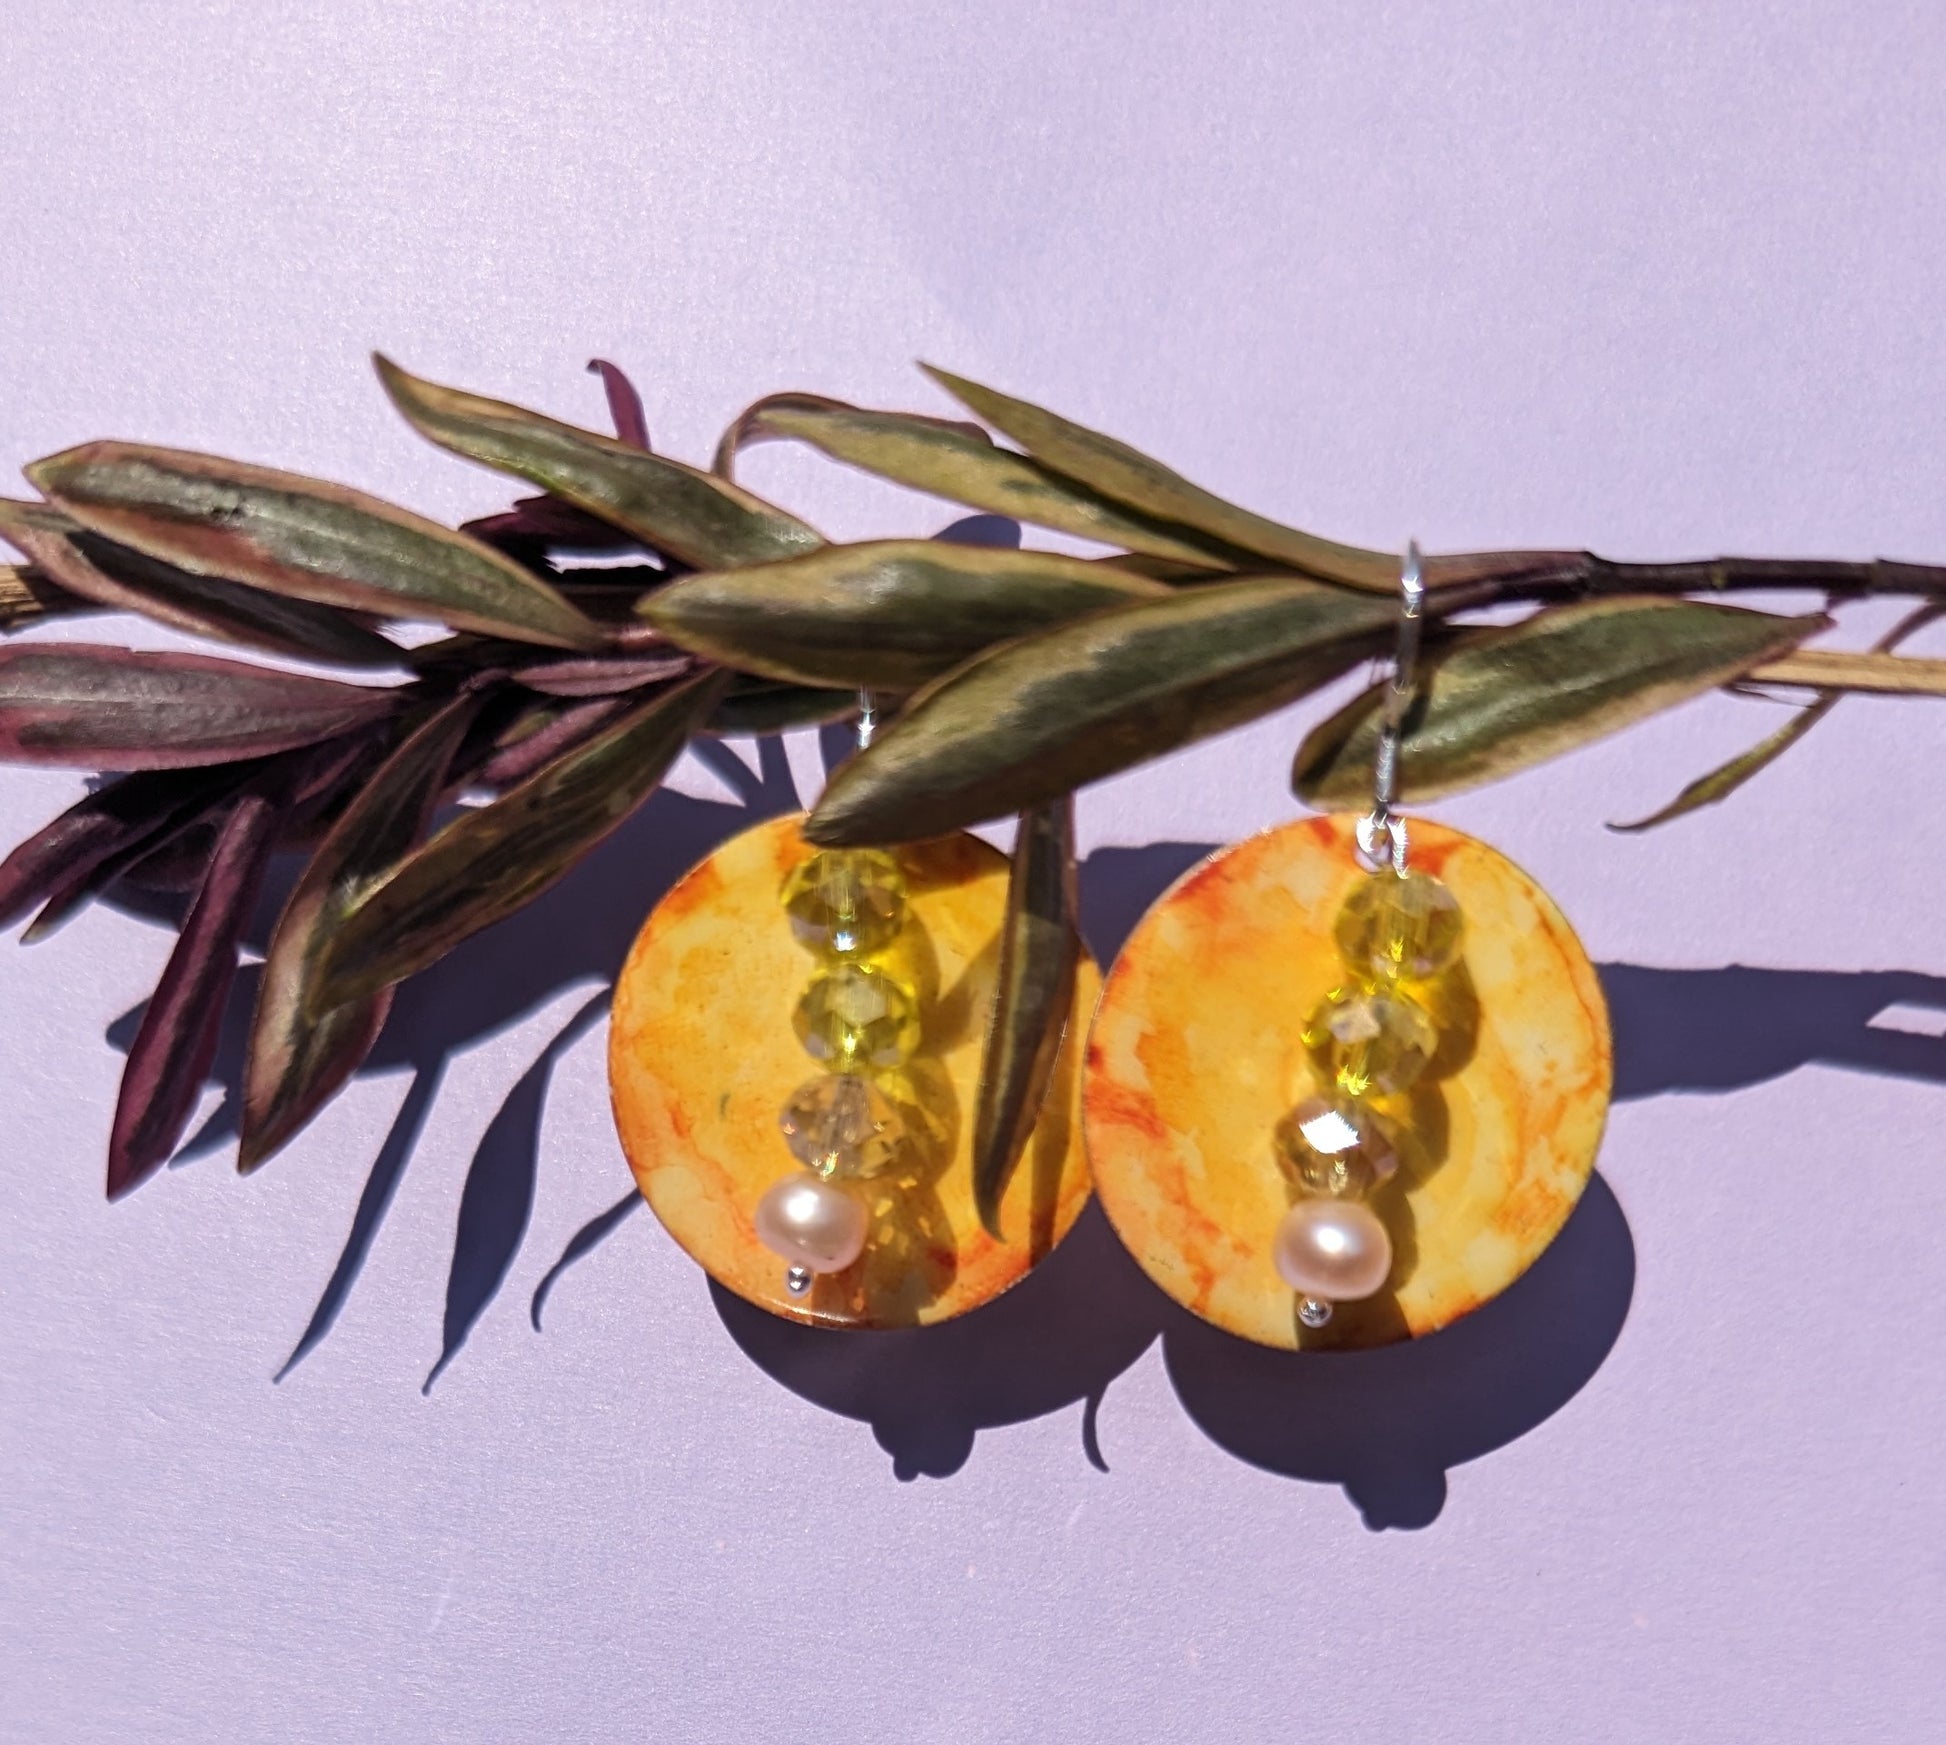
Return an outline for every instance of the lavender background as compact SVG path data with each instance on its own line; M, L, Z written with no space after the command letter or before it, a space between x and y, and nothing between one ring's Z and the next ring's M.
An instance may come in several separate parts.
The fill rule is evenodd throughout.
M820 1339L722 1303L645 1214L634 1214L606 1110L598 991L659 884L752 805L789 803L783 765L701 767L544 910L467 952L404 1002L373 1067L287 1156L246 1184L219 1143L110 1209L98 1184L124 1026L166 954L162 931L107 910L0 964L9 1093L0 1105L0 1737L25 1741L976 1738L1919 1740L1946 1728L1946 1334L1939 1311L1946 942L1939 920L1939 707L1853 701L1732 805L1641 840L1606 834L1780 719L1769 705L1718 699L1440 811L1535 871L1609 969L1622 1081L1596 1188L1550 1257L1501 1304L1431 1345L1347 1365L1274 1359L1196 1328L1145 1285L1093 1217L1033 1283L985 1314L924 1338ZM932 408L920 355L1090 419L1269 513L1374 545L1584 544L1629 557L1743 551L1944 558L1946 22L1927 4L911 5L448 0L12 2L0 31L0 452L9 464L109 433L213 449L345 479L449 517L485 510L505 488L412 439L369 378L365 353L593 422L596 353L637 374L660 445L696 457L745 400L783 386ZM1189 851L1291 815L1283 778L1302 717L1269 721L1084 795L1091 926L1106 947ZM950 513L771 449L748 475L839 534L938 528ZM320 1307L342 1244L397 1179L327 1335L272 1386ZM6 772L0 832L12 842L77 792L66 775ZM557 1276L536 1333L529 1304L580 1230L606 1236Z

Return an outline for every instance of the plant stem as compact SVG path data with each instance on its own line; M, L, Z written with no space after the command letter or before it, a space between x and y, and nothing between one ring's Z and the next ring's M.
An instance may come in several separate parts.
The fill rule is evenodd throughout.
M1564 594L1702 594L1731 591L1805 589L1842 597L1873 595L1946 596L1946 566L1913 564L1887 560L1848 561L1725 557L1668 563L1618 563L1587 552L1536 551L1470 554L1429 558L1425 564L1427 582L1440 606L1450 593L1479 590L1500 601L1551 599Z

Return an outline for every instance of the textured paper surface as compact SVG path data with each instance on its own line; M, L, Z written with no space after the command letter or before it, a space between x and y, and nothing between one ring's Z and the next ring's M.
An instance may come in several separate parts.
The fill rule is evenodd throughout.
M1640 840L1607 835L1776 722L1769 706L1718 699L1441 812L1539 877L1607 968L1621 1092L1592 1193L1527 1291L1433 1345L1315 1369L1202 1332L1145 1285L1091 1216L1042 1280L956 1326L854 1346L721 1302L645 1212L626 1214L528 1306L574 1236L630 1190L606 1111L598 993L657 886L748 815L706 768L560 895L405 996L372 1068L290 1153L242 1183L219 1145L110 1209L99 1185L124 1017L154 982L165 935L108 912L0 961L9 1086L0 1161L0 1738L40 1742L908 1739L1919 1740L1946 1732L1942 1082L1941 1007L1939 709L1851 701L1733 804ZM1097 423L1266 512L1375 545L1586 544L1625 557L1740 551L1946 558L1939 286L1946 281L1946 22L1926 5L1036 5L709 4L13 0L0 27L0 450L9 465L103 434L207 448L344 479L448 517L504 502L504 486L417 443L383 403L365 352L577 419L600 417L593 354L636 373L658 443L695 459L748 398L784 386L943 410L908 360L921 356ZM1084 795L1090 923L1104 951L1191 852L1281 819L1300 711ZM834 532L932 532L951 514L768 448L745 471ZM0 823L14 841L79 790L68 776L5 772ZM278 1386L354 1227L373 1231L334 1325ZM485 1305L436 1383L458 1234L454 1330ZM781 761L753 797L792 803Z

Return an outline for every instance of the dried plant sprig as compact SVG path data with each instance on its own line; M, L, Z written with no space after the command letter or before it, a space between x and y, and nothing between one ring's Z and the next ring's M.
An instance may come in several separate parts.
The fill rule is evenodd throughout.
M0 534L26 562L0 569L0 632L81 613L128 612L215 643L355 674L337 679L207 655L30 640L0 651L0 758L116 773L0 863L0 920L39 911L30 940L118 885L189 895L179 941L131 1049L111 1142L110 1193L141 1182L174 1150L208 1066L249 910L274 852L306 857L270 939L245 1066L240 1165L255 1169L301 1129L373 1047L394 987L556 882L651 794L691 736L767 732L842 717L868 686L889 717L873 744L838 771L806 827L817 842L891 842L1023 815L975 1128L977 1204L990 1228L1045 1093L1074 974L1074 789L1280 707L1351 670L1386 644L1398 559L1291 528L1228 502L1110 436L960 377L930 373L978 419L879 411L794 392L759 399L726 430L709 471L651 452L642 401L621 371L597 359L614 436L418 378L378 358L385 392L430 441L541 490L454 531L344 487L207 456L119 442L91 443L27 467L43 501L0 502ZM1754 751L1695 783L1646 825L1718 800L1776 759L1846 691L1946 696L1946 663L1892 652L1946 606L1946 567L1752 558L1632 565L1570 550L1429 557L1425 678L1401 748L1401 796L1448 794L1561 754L1714 688L1807 687L1815 701ZM840 545L732 478L745 447L783 439L933 496L1113 548L1101 559L899 540ZM1831 619L1733 609L1721 596L1743 590L1914 596L1925 604L1870 654L1804 648ZM1313 728L1295 758L1295 791L1317 804L1357 803L1367 790L1377 689ZM1478 626L1466 614L1510 602L1533 607L1519 622ZM437 805L469 792L486 794L427 837ZM449 634L411 647L394 627L429 621Z

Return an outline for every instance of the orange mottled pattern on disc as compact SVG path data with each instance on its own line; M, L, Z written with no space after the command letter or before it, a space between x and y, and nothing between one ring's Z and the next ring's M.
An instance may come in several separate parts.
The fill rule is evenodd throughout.
M1019 1280L1069 1229L1090 1193L1079 1120L1079 1044L1100 985L1093 963L1081 963L1072 1017L1045 1111L1002 1201L1002 1242L982 1229L971 1196L971 1129L1009 876L1005 856L972 836L957 835L896 850L909 898L897 936L870 961L917 995L919 1040L909 1060L871 1076L898 1109L906 1147L899 1163L851 1186L867 1201L873 1224L864 1257L846 1272L819 1277L801 1299L785 1289L785 1264L757 1240L751 1218L766 1189L798 1169L778 1123L787 1102L823 1069L802 1047L793 1017L820 965L795 938L782 893L791 873L814 852L801 838L799 816L763 822L726 843L685 876L654 909L632 948L615 990L610 1038L611 1091L617 1127L640 1189L669 1232L711 1275L743 1297L790 1318L837 1327L932 1324L980 1305Z
M1583 1191L1603 1132L1612 1074L1608 1017L1594 969L1559 909L1519 868L1485 844L1422 819L1411 821L1411 865L1449 887L1465 920L1460 962L1421 992L1441 1038L1428 1072L1400 1097L1372 1099L1399 1138L1398 1168L1370 1197L1392 1238L1396 1261L1386 1290L1366 1301L1340 1304L1329 1326L1312 1331L1296 1322L1294 1294L1274 1270L1271 1241L1294 1193L1274 1144L1279 1121L1302 1099L1326 1088L1303 1038L1307 1019L1347 972L1333 929L1347 901L1372 879L1355 861L1352 818L1307 818L1243 842L1193 869L1139 924L1109 976L1092 1029L1083 1086L1087 1138L1099 1199L1136 1260L1173 1298L1222 1328L1267 1345L1290 1348L1381 1344L1442 1328L1506 1288L1552 1240Z

